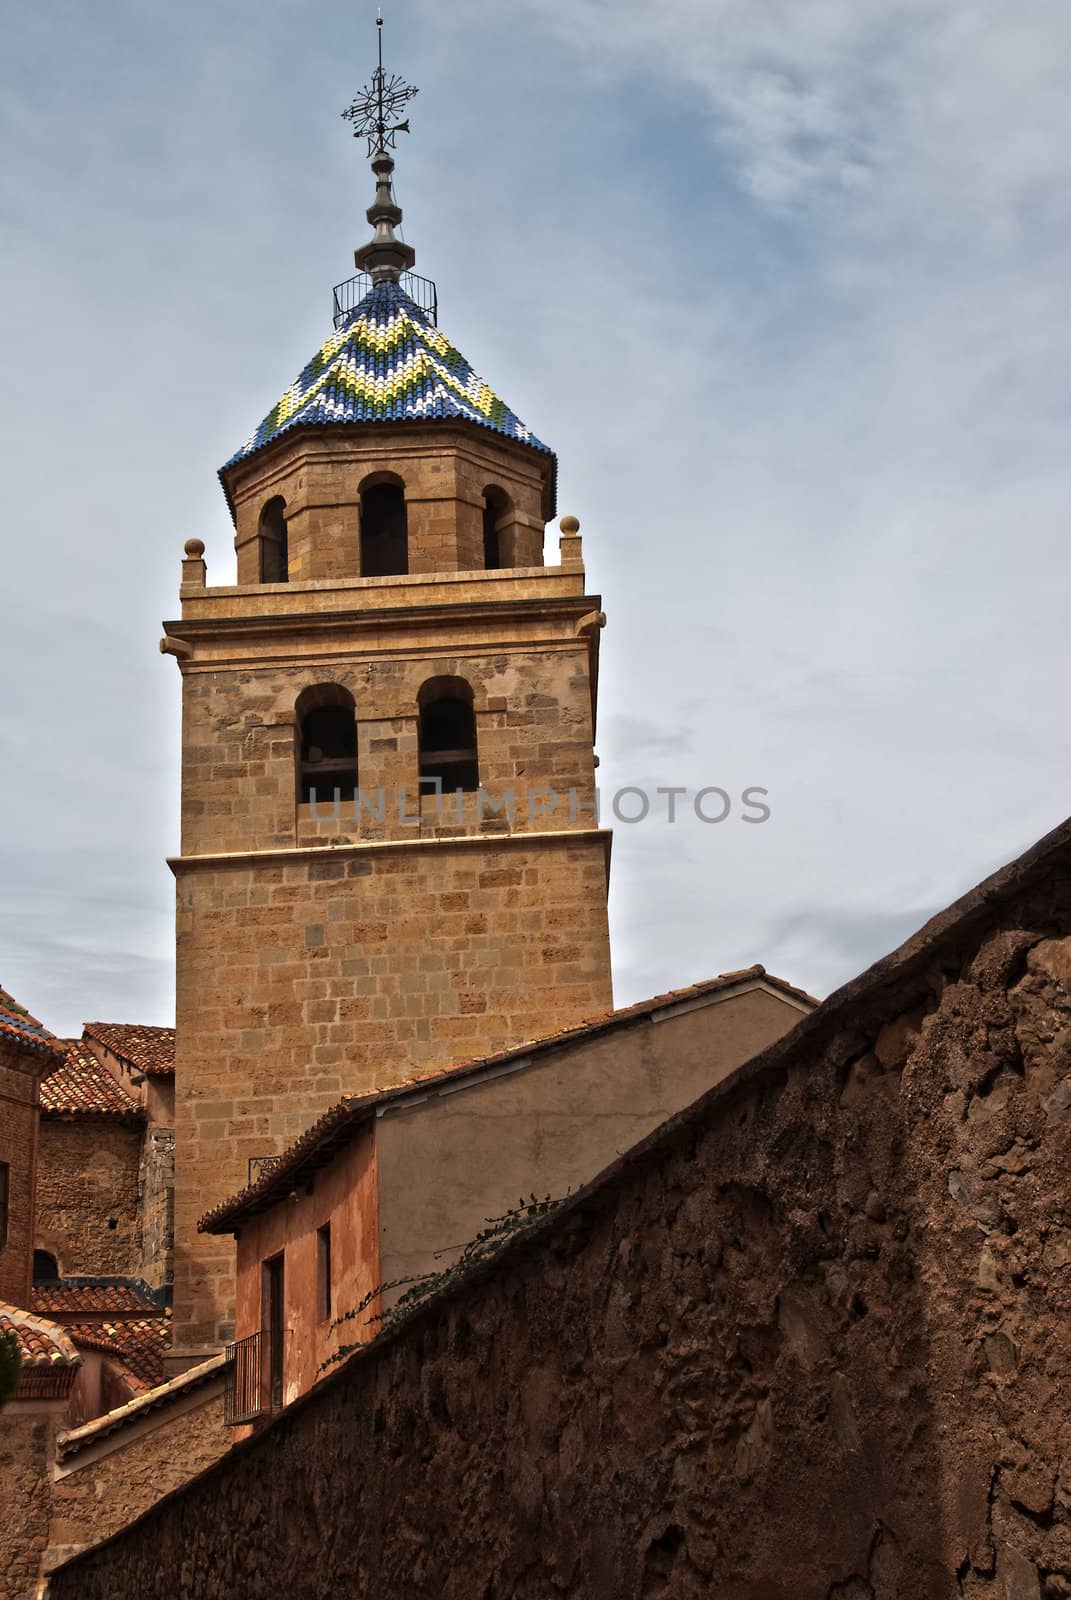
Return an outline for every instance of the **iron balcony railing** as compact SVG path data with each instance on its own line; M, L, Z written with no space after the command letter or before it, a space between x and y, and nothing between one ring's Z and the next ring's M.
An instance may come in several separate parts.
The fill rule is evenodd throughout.
M370 290L373 284L369 274L360 273L336 285L333 290L333 310L334 324L337 330ZM436 283L412 272L402 273L400 282L403 289L425 313L433 324L437 326L438 305Z
M230 1380L224 1394L224 1420L226 1426L236 1426L251 1422L269 1413L271 1406L264 1361L268 1340L262 1332L257 1332L228 1346L227 1351L230 1362Z

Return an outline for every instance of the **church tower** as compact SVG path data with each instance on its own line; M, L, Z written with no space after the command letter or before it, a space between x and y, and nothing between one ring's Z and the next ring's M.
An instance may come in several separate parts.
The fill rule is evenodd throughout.
M166 624L161 648L179 663L183 689L181 854L171 861L177 884L175 1365L215 1350L232 1332L231 1242L197 1234L196 1222L337 1101L550 1034L612 1007L606 899L610 835L595 820L594 739L601 600L587 593L578 522L562 519L558 564L543 565L544 526L555 514L556 458L471 369L438 327L433 286L413 274L414 251L395 235L402 216L391 191L396 117L413 90L382 72L382 51L372 86L347 114L368 141L377 194L368 214L374 237L355 254L359 277L336 291L335 331L219 476L236 526L237 585L208 588L201 541L186 544L179 620Z

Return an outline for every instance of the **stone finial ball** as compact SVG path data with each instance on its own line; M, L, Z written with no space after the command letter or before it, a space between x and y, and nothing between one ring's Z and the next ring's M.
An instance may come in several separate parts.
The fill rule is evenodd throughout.
M578 534L580 530L580 525L579 521L575 516L567 515L562 518L559 525L561 532L567 536L574 536Z
M191 538L185 542L185 553L188 558L193 559L199 559L204 556L205 547L204 542L197 538Z

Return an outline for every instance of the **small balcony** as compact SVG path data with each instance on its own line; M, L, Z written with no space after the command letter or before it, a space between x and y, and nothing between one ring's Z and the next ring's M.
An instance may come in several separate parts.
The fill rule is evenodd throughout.
M226 1427L252 1423L271 1414L271 1387L265 1361L269 1341L263 1332L257 1332L228 1346L227 1351L230 1362L230 1380L224 1394L224 1419Z

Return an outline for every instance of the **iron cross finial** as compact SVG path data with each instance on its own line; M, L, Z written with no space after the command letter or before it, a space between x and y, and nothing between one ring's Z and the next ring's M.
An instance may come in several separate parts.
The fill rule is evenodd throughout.
M408 120L397 121L405 106L419 91L397 75L387 76L384 69L382 43L383 18L381 12L377 17L378 63L370 85L365 87L341 115L353 124L353 136L366 139L370 159L377 151L395 147L397 133L410 130Z

